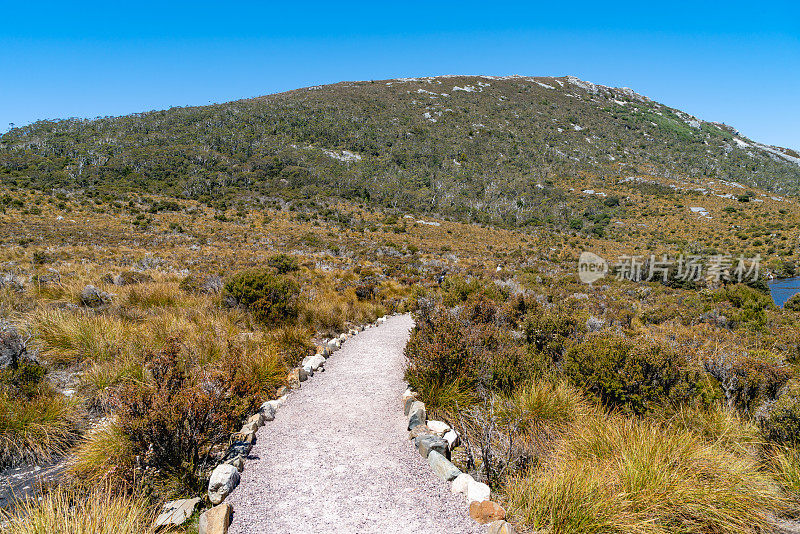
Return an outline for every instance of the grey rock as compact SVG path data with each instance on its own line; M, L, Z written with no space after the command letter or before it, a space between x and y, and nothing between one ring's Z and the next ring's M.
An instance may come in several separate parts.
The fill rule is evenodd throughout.
M241 456L237 456L233 458L228 460L222 463L230 465L234 467L241 473L244 469L244 461L245 459Z
M596 332L601 330L605 324L604 320L591 315L586 322L586 328L588 332Z
M442 456L447 457L449 456L449 449L447 441L440 437L435 435L420 435L414 439L414 444L422 456L426 458L428 457L431 451L439 452Z
M309 358L308 362L314 371L318 370L322 368L326 360L320 353Z
M482 502L490 499L491 493L489 486L483 483L470 479L468 482L466 493L466 499L468 503L477 502Z
M268 401L263 403L261 407L261 411L263 415L265 421L274 421L276 413L279 405L279 401Z
M431 450L428 456L428 461L434 472L438 477L446 481L450 481L453 480L462 474L460 470L448 460L445 456L434 450Z
M410 409L413 403L417 401L416 397L409 397L405 399L404 404L404 415L408 416L409 414Z
M192 498L188 499L181 499L169 502L164 505L162 513L156 518L154 525L154 529L165 529L182 525L188 518L192 516L201 499L199 498Z
M35 356L28 353L27 346L28 339L25 339L16 328L0 319L0 369L16 368L21 361L35 361Z
M422 402L414 401L409 408L408 415L408 431L419 425L427 423L427 416L425 406Z
M84 306L95 309L102 308L109 305L112 299L112 295L99 289L92 285L86 285L79 295L80 303Z
M256 430L264 424L265 420L263 412L259 411L247 419L248 424L254 423L257 425Z
M448 447L451 451L459 445L460 439L458 434L455 430L451 429L443 435L443 439L448 442Z
M3 273L0 277L0 288L7 288L19 292L24 291L25 287L24 279L18 276L11 273Z
M451 427L445 423L441 421L433 420L428 420L427 425L433 433L443 436L445 433L451 429Z
M409 440L413 440L419 436L424 435L435 435L426 425L418 425L412 429L409 433Z
M247 422L249 423L245 423L240 431L240 433L245 434L254 433L258 430L259 426L257 422Z
M221 464L214 469L210 478L208 488L208 495L211 502L215 505L219 504L238 486L240 479L239 471L234 466L227 464Z
M224 457L225 460L232 459L238 456L247 457L252 449L252 443L240 442L238 441L233 443L229 446L227 451Z

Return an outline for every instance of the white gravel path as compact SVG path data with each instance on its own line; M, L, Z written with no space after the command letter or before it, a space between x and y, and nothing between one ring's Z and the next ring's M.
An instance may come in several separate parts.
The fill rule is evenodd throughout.
M257 441L245 466L240 486L226 499L235 508L230 534L316 534L485 533L485 529L469 518L463 497L450 493L450 484L437 478L409 441L400 398L406 386L403 380L403 350L414 322L409 315L391 317L381 326L369 329L350 339L325 364L325 372L316 374L289 396L287 404L279 409L275 420L268 423L257 432Z

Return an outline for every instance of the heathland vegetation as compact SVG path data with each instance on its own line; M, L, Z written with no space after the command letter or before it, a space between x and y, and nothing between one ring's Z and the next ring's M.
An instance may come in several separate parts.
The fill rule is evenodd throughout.
M795 199L775 192L796 190L800 167L745 140L727 127L704 123L633 94L554 78L451 78L343 84L202 108L187 108L95 121L42 122L5 134L0 149L0 405L0 463L4 467L63 461L65 471L37 500L19 502L0 523L0 532L144 532L164 499L202 494L208 473L245 417L287 383L287 373L324 337L392 311L414 312L417 322L407 349L406 379L433 414L461 432L463 442L452 457L462 470L489 484L519 528L545 532L740 533L790 528L800 512L800 316L794 303L776 309L766 291L764 277L797 275L799 207ZM621 255L760 257L759 280L680 280L672 270L665 281L635 282L608 276L588 286L577 280L577 260L583 250L614 260Z

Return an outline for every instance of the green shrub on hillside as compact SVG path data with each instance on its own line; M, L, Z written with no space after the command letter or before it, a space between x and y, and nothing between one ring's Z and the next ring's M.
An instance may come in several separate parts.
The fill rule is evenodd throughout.
M683 403L700 397L699 371L691 368L686 358L669 347L640 340L631 340L610 335L595 335L565 352L562 366L565 374L577 385L592 393L606 406L616 408L628 413L644 414L668 403Z
M547 310L541 310L537 309L527 314L524 323L524 330L527 341L537 351L549 356L555 361L560 361L563 353L570 339L585 332L585 318L569 310L558 308Z
M783 307L788 310L795 311L800 311L800 293L799 293L789 298L785 303Z
M791 367L779 356L764 350L758 351L747 351L740 353L723 353L707 358L704 362L705 370L719 383L729 407L751 412L761 401L774 399L780 390L795 373Z
M296 259L286 254L279 254L274 256L268 260L268 265L274 269L275 269L278 274L285 274L299 270L299 266Z
M224 284L223 297L227 305L245 307L252 312L254 318L263 324L272 325L294 320L297 316L299 311L298 304L300 289L299 285L294 281L261 269L255 269L236 274Z
M755 414L764 434L769 440L780 443L797 444L800 439L800 381L794 379L787 383L776 400L767 402Z

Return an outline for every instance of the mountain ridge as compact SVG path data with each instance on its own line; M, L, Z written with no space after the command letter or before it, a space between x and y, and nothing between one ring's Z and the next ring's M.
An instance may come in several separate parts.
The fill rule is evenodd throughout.
M220 104L184 107L92 120L43 121L11 130L0 138L0 179L23 187L108 192L150 191L207 201L275 196L289 199L327 196L363 200L380 205L516 225L534 224L546 218L562 194L564 177L582 177L603 182L637 177L683 180L703 186L709 179L735 182L785 195L800 192L800 155L789 149L757 143L726 124L706 121L659 103L628 88L614 88L566 76L444 76L344 82L304 88Z

